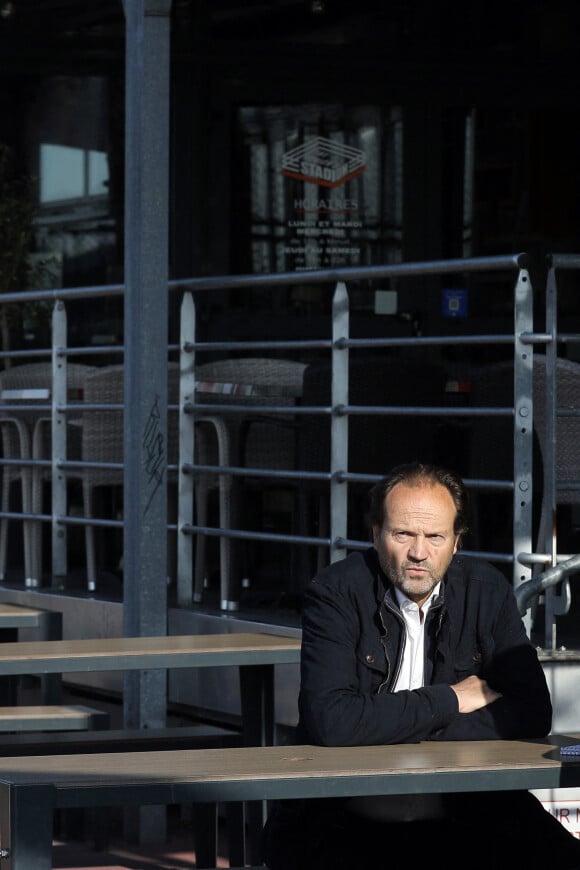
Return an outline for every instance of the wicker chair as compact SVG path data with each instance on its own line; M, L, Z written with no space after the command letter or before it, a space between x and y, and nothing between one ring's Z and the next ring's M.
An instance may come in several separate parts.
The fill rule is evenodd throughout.
M580 490L571 486L566 489L566 484L578 483L580 479L580 416L559 416L557 420L556 463L556 479L558 483L556 495L558 504L580 504ZM580 410L580 363L564 359L557 359L557 407ZM546 454L546 397L547 389L545 357L535 356L534 361L534 418L537 435L542 455ZM543 503L539 532L539 541L542 546L550 532L551 522L547 506Z
M0 426L3 458L7 460L17 460L21 458L31 459L31 438L28 426L11 412L5 412L0 409ZM3 513L10 512L10 498L13 483L20 482L22 512L29 515L31 508L31 467L4 464L2 468L2 481L1 508ZM23 562L26 585L32 585L34 572L33 568L31 522L25 518L22 523L23 549ZM1 517L0 522L0 579L5 580L9 523L9 517ZM0 376L0 397L7 388L3 372Z
M534 533L537 552L549 552L549 540L552 529L551 507L543 490L543 458L546 454L546 390L553 388L546 381L546 356L535 354L533 366L534 451L533 479L536 483L534 487ZM482 418L473 426L471 472L475 478L513 480L513 422L507 418ZM556 503L560 505L580 504L580 491L571 484L580 480L580 418L572 416L558 416L556 423L556 445L555 472L557 484ZM514 400L514 368L511 360L482 367L473 378L472 406L512 407ZM510 529L504 517L511 515L511 496L504 496L505 510L498 510L500 496L480 494L476 500L478 508L474 516L478 535L477 545L493 549L511 548L511 537L507 541ZM580 408L580 364L558 357L556 365L557 407ZM569 590L566 586L559 597L569 598ZM562 612L569 606L564 604Z
M49 459L51 455L51 420L46 411L23 410L16 415L14 411L0 419L4 457L11 459ZM22 508L24 513L41 513L43 482L50 482L52 472L44 467L23 467L5 465L3 469L2 498L2 511L8 511L10 488L13 483L20 479L22 494ZM0 373L0 397L11 404L16 403L7 397L6 391L38 390L46 393L45 397L39 396L38 401L44 404L50 401L52 382L52 362L39 362L15 366ZM36 586L40 584L42 572L42 556L41 552L42 530L41 523L31 520L23 520L25 583L29 586ZM79 364L67 363L67 389L79 397L87 375L94 367ZM0 577L4 577L6 567L8 519L0 521ZM68 429L69 438L68 455L74 458L80 457L80 442L73 427ZM35 401L22 398L23 405L31 405Z
M101 411L85 411L82 422L82 445L81 454L84 462L108 464L112 467L92 467L83 469L81 474L84 514L87 519L93 516L95 488L122 486L124 479L123 461L124 425L123 413L124 391L124 365L118 364L95 369L87 377L84 384L84 399L89 404L118 404L120 409ZM87 586L90 591L96 589L96 559L94 526L87 525L85 529ZM176 464L178 453L178 414L174 412L169 414L168 429L167 460L169 464ZM179 369L176 363L168 366L168 394L170 402L176 406L179 389Z
M200 462L209 465L230 465L271 469L293 468L295 454L293 436L286 431L282 437L283 415L252 414L252 407L264 405L293 406L302 392L302 379L307 364L285 359L252 357L221 360L200 365L195 368L196 401L200 403L242 405L249 410L247 414L235 413L221 415L227 430L227 447L220 458L216 439L212 439L206 429L206 439L199 447ZM237 527L239 523L239 499L241 480L237 478L238 485L234 487L234 478L230 475L200 475L196 490L196 502L199 525L207 523L207 507L210 487L222 486L220 502L228 504L229 525ZM226 601L235 603L238 599L240 577L232 578L232 540L224 537L221 541L221 565L222 579L225 572ZM205 536L200 534L196 543L196 558L194 588L196 601L201 601L208 571ZM270 439L272 420L276 420L276 436ZM243 559L241 572L246 580L246 553ZM261 477L261 489L265 485Z

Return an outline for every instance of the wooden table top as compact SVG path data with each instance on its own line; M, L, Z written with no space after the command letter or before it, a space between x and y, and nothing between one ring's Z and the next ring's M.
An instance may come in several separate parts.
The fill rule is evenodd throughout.
M545 741L462 741L353 747L285 746L76 755L0 758L0 782L54 784L57 789L94 789L110 788L112 801L116 791L134 789L137 802L139 790L156 785L175 788L175 793L193 800L244 800L289 797L339 797L386 794L401 794L580 786L580 761L565 761L560 756L558 746L580 742L580 734L555 737ZM66 798L62 795L57 802L65 806ZM128 799L118 794L119 801Z
M66 672L135 670L147 668L167 669L189 667L260 665L299 663L301 638L261 633L231 633L221 634L54 640L25 642L21 641L0 644L0 674L41 674Z

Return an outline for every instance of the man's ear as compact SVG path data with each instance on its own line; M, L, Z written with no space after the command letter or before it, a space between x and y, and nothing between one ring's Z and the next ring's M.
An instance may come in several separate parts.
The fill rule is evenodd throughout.
M377 549L378 538L379 538L380 533L380 529L378 526L374 525L371 528L372 536L372 540L374 548Z

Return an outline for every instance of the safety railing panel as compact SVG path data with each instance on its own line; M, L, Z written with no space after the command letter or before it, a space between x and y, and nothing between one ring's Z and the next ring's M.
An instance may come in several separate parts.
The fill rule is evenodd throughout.
M513 548L505 552L483 550L474 552L511 567L514 587L526 584L541 567L554 566L570 555L558 553L557 523L558 485L556 462L557 419L579 413L577 408L559 408L555 390L558 346L579 340L577 335L560 336L557 321L557 269L578 269L580 257L560 255L553 258L546 288L546 332L533 332L533 291L524 255L310 272L220 277L171 282L170 292L182 294L180 345L168 346L168 356L179 357L179 393L171 411L178 415L178 456L166 469L178 477L177 522L165 526L177 536L177 598L179 606L190 607L203 602L203 587L194 581L195 551L201 539L214 536L220 539L221 586L219 594L220 608L235 611L239 605L240 588L228 560L228 541L277 541L304 547L327 548L331 560L342 558L348 550L368 546L368 541L348 537L348 486L375 482L388 468L376 468L376 474L356 473L348 465L349 432L358 415L468 420L503 418L513 423L513 478L466 477L470 490L511 493L513 505ZM196 356L206 358L210 351L214 356L254 355L298 357L305 352L328 356L332 372L331 403L316 407L251 399L251 414L299 421L312 414L329 419L330 459L327 470L285 469L237 465L225 449L224 419L248 414L243 401L205 404L196 398ZM123 520L68 514L67 485L71 476L93 466L122 474L125 464L140 461L139 457L127 457L126 463L90 463L70 455L65 421L79 412L79 403L67 395L67 360L79 357L98 367L104 354L123 360L124 346L71 347L68 341L67 305L69 301L123 294L123 285L5 294L0 304L21 304L34 300L54 300L52 346L43 350L3 353L14 365L45 357L51 363L53 383L49 401L29 406L49 416L51 429L51 457L3 457L1 466L51 473L51 513L9 510L5 501L0 520L51 525L52 585L65 585L68 568L67 529L71 526L122 528ZM404 281L411 278L498 271L513 272L513 334L354 338L350 333L349 284L356 281ZM455 347L473 348L501 344L513 350L514 403L483 407L353 404L349 392L349 358L362 350L378 354L396 348L421 353L427 348L443 348L451 343ZM331 338L198 342L195 305L202 296L217 289L242 291L262 285L273 288L303 282L324 285L333 298ZM315 480L328 486L328 526L325 534L284 534L233 526L225 495L230 481L249 476L264 480ZM534 479L533 460L534 401L534 356L539 348L546 360L546 393L543 498L551 520L539 551L533 538L533 492L540 482ZM217 526L197 522L194 506L200 479L213 474L223 495ZM557 618L569 608L570 591L567 577L558 587L549 585L537 592L546 597L546 646L556 645ZM196 447L208 437L218 439L215 464L199 462ZM83 405L83 413L123 412L119 403ZM1 417L27 410L20 400L15 406L4 399L0 408ZM567 482L568 491L580 490L580 482ZM41 577L26 577L29 586L41 583Z
M348 468L348 427L350 417L363 413L397 415L432 416L437 418L501 414L514 420L514 480L467 480L468 485L474 488L504 489L514 493L514 537L519 552L531 552L532 496L531 464L532 426L522 426L521 421L527 418L531 422L531 378L530 341L546 341L546 336L534 337L532 320L533 290L521 257L481 260L415 264L360 270L339 270L338 283L329 285L333 295L333 328L331 341L287 340L283 342L220 342L218 348L222 353L267 351L292 353L309 348L326 349L332 357L332 404L324 408L282 408L265 404L251 409L254 413L329 414L331 418L331 463L325 478L329 485L330 532L328 537L306 539L313 546L328 545L331 560L344 556L347 549L368 546L366 541L347 539L347 494L349 482L373 483L387 468L377 469L377 475L353 475ZM415 350L451 343L467 345L507 343L513 347L519 389L529 396L518 406L516 427L514 407L486 409L438 407L360 407L348 403L348 362L350 349L384 349L404 346ZM352 338L349 333L347 279L357 279L369 273L374 277L402 279L419 275L477 271L483 269L513 269L516 273L514 288L514 332L510 335L438 336L403 338ZM182 445L188 454L182 454L180 483L181 491L180 506L186 506L180 529L186 536L219 535L221 539L261 540L264 534L239 528L222 530L193 523L193 475L215 473L217 468L193 462L194 425L191 419L184 425L190 434ZM215 286L212 278L191 284L192 296L185 296L182 318L182 378L191 386L195 379L195 353L209 350L207 343L195 341L195 293ZM192 573L192 542L180 535L178 563L179 601L185 607L195 601ZM528 566L514 563L513 552L486 554L497 560L514 564L514 583L524 582L531 574ZM225 609L237 610L239 590L226 584L220 591L221 606ZM229 476L237 477L265 473L262 469L230 466L226 470ZM247 409L224 404L212 404L212 412L222 414L245 414ZM219 286L252 286L256 276L238 276L229 283L219 278ZM183 407L188 415L205 414L207 406L190 401ZM328 272L308 273L308 280L329 283ZM304 538L290 535L277 535L278 540L296 544L304 544ZM295 283L297 275L274 275L276 283ZM303 469L297 472L275 472L287 479L309 473ZM189 394L185 385L181 397Z

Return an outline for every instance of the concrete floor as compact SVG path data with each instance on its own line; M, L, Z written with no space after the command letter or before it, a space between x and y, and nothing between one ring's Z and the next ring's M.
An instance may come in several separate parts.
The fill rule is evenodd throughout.
M111 825L111 842L107 849L100 851L81 841L55 839L53 850L53 870L96 870L96 868L116 868L116 870L183 870L196 867L191 829L187 819L183 818L178 807L171 807L168 812L168 835L166 841L158 846L141 846L126 841L122 836L122 820L113 818ZM225 848L221 848L217 867L230 867Z

